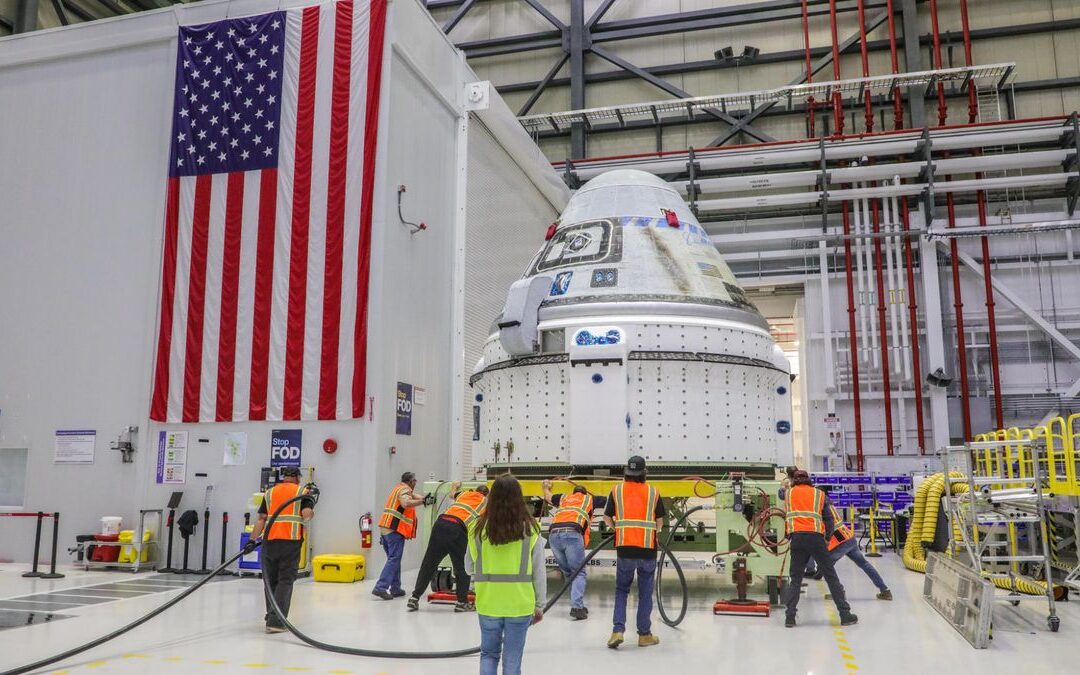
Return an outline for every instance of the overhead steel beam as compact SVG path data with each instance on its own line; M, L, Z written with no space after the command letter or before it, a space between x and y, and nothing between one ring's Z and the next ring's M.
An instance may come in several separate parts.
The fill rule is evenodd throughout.
M1045 22L1032 23L971 30L972 40L1010 37L1080 29L1080 18ZM706 60L641 67L646 71L661 77L687 73L702 72L749 66L707 58ZM759 65L803 61L805 57L805 50L800 49L758 54L752 65ZM601 83L634 79L636 75L620 69L586 74L586 84ZM495 89L502 94L534 90L539 81L500 84ZM875 52L889 50L889 40L883 39L868 42L868 51ZM831 54L831 46L811 48L811 58L818 58ZM569 78L555 78L548 83L547 87L563 87L569 85ZM908 72L922 70L920 58L909 62L921 66L905 68ZM929 45L932 39L929 34L920 35L919 44ZM921 56L921 52L916 48L915 53Z
M517 116L523 116L527 114L545 90L547 89L555 75L570 59L570 52L564 52L551 68L542 80L537 83L533 89L532 93L519 110Z
M773 101L752 109L749 113L740 118L740 122L708 144L712 147L720 146L743 132L749 133L748 128L751 122L775 106L777 102ZM887 9L870 19L866 26L866 34L878 27L888 19L889 13ZM839 45L839 53L842 54L859 42L861 32L857 31ZM812 73L816 74L834 61L831 52L812 66ZM808 79L809 75L804 68L801 75L790 82L791 85L804 84Z
M595 26L606 14L616 0L603 0L603 1L594 12L585 25L587 30L591 31Z
M61 0L51 0L54 9L61 24L61 25L66 26L70 24L64 4Z
M473 6L477 0L464 0L456 11L442 26L442 31L445 33L449 33L460 22Z
M690 13L682 13L598 23L591 28L593 42L604 42L720 28L729 28L790 19L801 19L801 3L790 0L771 0L770 2L741 4ZM457 47L465 51L470 59L553 48L561 45L560 31L541 31L532 33L457 43ZM877 9L885 6L885 0L866 0L866 8ZM827 7L818 6L808 11L811 16L828 15ZM849 0L840 0L847 3L837 8L841 12L855 11L856 5ZM824 5L828 0L810 0L812 5ZM693 14L696 18L682 19L685 14Z
M650 73L628 62L603 48L594 45L592 49L593 53L617 66L635 74L642 79L667 92L678 98L693 98L690 94L669 82ZM748 124L743 124L742 119L734 117L716 108L707 108L703 110L715 118L726 122L734 127L738 127L761 142L770 142L776 139L754 128Z
M553 14L538 0L523 0L527 4L540 14L550 23L560 31L565 30L567 26Z
M1055 342L1066 350L1076 359L1080 362L1080 348L1052 325L1007 285L1001 281L999 276L995 275L991 281L994 289L998 295L1005 298L1029 320ZM983 267L970 256L961 252L958 257L963 264L982 279L983 275ZM1066 397L1075 397L1080 394L1080 380L1076 380L1062 395ZM943 250L948 250L942 241L938 243Z

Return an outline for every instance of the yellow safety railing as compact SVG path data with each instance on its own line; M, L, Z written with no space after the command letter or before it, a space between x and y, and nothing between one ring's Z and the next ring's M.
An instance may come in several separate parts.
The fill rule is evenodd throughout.
M1044 441L1047 451L1039 458L1041 475L1045 476L1051 492L1059 495L1080 496L1080 412L1067 417L1055 417L1045 425L1028 428L1011 427L976 435L973 440L977 442L990 441ZM997 488L1018 487L1008 479L1020 479L1032 477L1035 471L1033 453L1030 446L1024 444L1009 445L1001 453L990 450L977 451L975 459L976 469L981 475L1002 477L1002 483L992 487Z

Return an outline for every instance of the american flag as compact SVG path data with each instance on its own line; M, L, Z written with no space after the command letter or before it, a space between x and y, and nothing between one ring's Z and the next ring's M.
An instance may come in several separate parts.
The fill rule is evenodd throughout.
M366 343L372 207L386 0L342 0L314 6L179 28L166 209L159 333L150 417L160 422L191 422L358 418L365 414Z

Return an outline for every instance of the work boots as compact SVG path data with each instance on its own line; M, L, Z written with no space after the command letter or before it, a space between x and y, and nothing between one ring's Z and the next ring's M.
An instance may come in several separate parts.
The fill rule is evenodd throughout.
M638 647L645 647L658 645L660 641L658 637L652 634L646 635L639 635L638 642Z
M852 613L848 612L849 613L841 613L840 618L841 626L848 626L853 625L858 623L858 617Z
M879 592L876 596L877 599L885 601L893 601L893 596L890 589L886 589L886 590Z
M624 633L620 632L613 632L607 643L607 646L612 649L617 649L624 641Z
M575 620L583 620L588 618L588 612L587 608L581 607L583 608L571 608L570 613L571 618Z
M454 610L456 613L465 612L475 612L477 607L471 602L465 601L467 602L457 602L455 605Z
M414 596L408 599L407 604L407 611L413 612L414 611L418 611L419 607L419 599Z

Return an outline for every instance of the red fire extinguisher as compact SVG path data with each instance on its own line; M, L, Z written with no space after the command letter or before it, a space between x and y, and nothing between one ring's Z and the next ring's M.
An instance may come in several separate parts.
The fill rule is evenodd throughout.
M367 549L372 547L372 529L373 522L370 512L363 514L360 518L360 528L362 536L362 548Z

